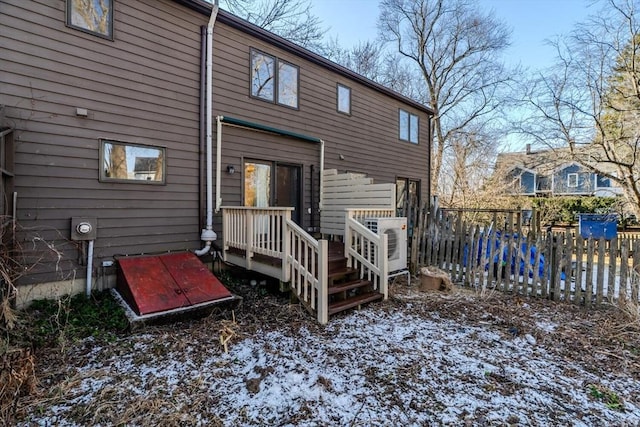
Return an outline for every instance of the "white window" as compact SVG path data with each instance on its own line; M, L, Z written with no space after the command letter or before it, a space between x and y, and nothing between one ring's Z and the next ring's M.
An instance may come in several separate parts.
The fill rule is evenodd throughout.
M567 176L567 186L571 188L579 187L578 186L578 173L569 173Z
M349 87L339 84L337 86L337 111L344 114L351 115L351 90Z
M293 65L277 59L273 56L255 50L251 50L251 96L267 101L298 109L299 68Z
M419 127L419 117L404 110L400 109L399 112L399 136L400 140L407 141L417 144L418 143Z

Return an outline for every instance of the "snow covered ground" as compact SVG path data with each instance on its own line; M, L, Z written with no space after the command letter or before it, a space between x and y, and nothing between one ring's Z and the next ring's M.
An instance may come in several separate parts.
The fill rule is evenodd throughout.
M273 297L246 299L234 322L210 318L172 326L152 327L108 344L98 344L90 339L77 344L65 356L64 362L42 367L40 375L43 392L38 398L24 403L20 425L117 425L334 426L512 425L523 426L640 426L640 390L637 341L621 343L601 335L614 329L602 329L612 313L583 311L571 306L497 295L487 298L471 293L425 294L406 287L396 289L391 300L332 318L326 328L318 325L298 307ZM220 331L234 331L226 354L219 341Z

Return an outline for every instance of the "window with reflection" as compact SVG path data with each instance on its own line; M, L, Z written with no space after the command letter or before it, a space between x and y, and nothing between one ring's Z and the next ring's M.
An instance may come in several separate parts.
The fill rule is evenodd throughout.
M251 96L259 99L298 109L299 73L299 68L275 57L256 50L251 50Z
M419 117L404 110L400 109L399 112L399 138L402 140L417 144L418 143L419 125Z
M337 86L337 108L338 112L346 114L351 114L351 90L349 87L339 84Z
M103 140L101 144L100 161L101 166L100 177L100 181L114 181L159 184L165 184L165 179L166 157L165 148L161 147L150 146Z
M252 84L251 89L251 96L274 102L275 70L275 58L257 51L252 51L251 58L251 80Z
M279 62L278 73L278 104L285 105L294 108L298 108L298 68L290 64L283 62Z
M108 39L113 39L113 0L67 0L67 25L74 28Z

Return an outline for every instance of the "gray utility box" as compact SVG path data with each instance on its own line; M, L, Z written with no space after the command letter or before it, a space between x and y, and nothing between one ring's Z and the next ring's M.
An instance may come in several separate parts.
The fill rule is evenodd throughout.
M86 241L95 240L97 236L97 218L93 217L71 217L71 240L80 241Z

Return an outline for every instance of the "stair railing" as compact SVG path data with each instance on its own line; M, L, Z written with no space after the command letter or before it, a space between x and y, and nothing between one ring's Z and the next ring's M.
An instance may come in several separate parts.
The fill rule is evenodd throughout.
M385 301L388 297L388 237L385 233L380 236L370 230L361 223L354 217L350 215L349 209L345 217L345 252L348 267L354 268L358 270L360 274L360 279L368 280L372 282L374 290L384 295Z
M328 240L316 240L290 219L286 219L287 232L285 242L285 253L286 258L283 267L287 269L285 276L290 283L291 289L307 309L316 314L319 323L324 324L328 323Z

